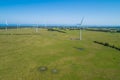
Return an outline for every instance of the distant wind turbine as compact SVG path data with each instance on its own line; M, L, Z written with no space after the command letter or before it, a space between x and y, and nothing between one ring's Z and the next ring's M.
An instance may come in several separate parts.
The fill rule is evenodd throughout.
M6 19L6 29L4 30L8 31L7 30L8 23Z
M80 27L79 38L79 40L82 40L82 31ZM78 25L81 26L82 25L84 18L84 16L81 20L81 23Z
M17 24L17 31L18 29L20 25L21 24Z
M0 28L2 25L2 20L0 18Z
M47 24L45 22L44 27L45 25L45 29L47 29Z
M35 21L35 32L38 32L38 21L39 20ZM37 17L34 18L37 19Z
M38 23L36 27L36 32L38 32Z

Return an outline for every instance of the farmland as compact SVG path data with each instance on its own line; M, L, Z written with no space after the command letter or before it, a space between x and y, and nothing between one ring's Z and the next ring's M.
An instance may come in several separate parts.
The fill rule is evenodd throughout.
M6 31L3 29L0 30L0 80L120 80L120 51L117 50L112 48L97 44L92 41L106 42L110 43L108 44L114 45L120 48L120 33L100 32L83 30L82 32L83 36L83 40L76 40L76 38L79 38L79 31L77 30L62 30L62 32L56 31L48 31L47 29L43 29L39 28L38 32L35 32L35 29L31 28L23 28L19 29L10 29ZM43 66L47 68L45 71L41 71L39 68ZM56 69L56 72L51 71ZM66 33L61 33L64 32Z

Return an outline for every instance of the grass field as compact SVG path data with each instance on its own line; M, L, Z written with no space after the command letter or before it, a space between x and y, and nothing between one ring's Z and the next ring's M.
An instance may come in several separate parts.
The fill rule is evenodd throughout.
M29 28L23 28L18 30L14 29L9 29L8 31L2 30L0 30L0 80L120 80L120 51L107 47L102 45L96 44L92 41L108 42L117 46L118 47L120 47L120 33L109 33L103 32L87 31L83 30L83 40L79 41L80 40L72 40L69 38L79 38L79 31L75 30L71 31L67 30L65 32L67 33L63 33L55 31L48 31L45 29L39 29L38 33L35 32L35 29ZM39 67L43 66L47 67L47 71L40 71ZM54 69L58 71L54 73L52 71Z

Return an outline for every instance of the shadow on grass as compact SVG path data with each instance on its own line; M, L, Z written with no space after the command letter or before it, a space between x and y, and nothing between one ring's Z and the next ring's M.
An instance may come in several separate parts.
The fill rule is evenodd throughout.
M82 50L80 51L84 50L84 48L72 47L78 50Z
M18 34L14 33L16 34L12 33L7 33L9 34L0 34L1 35L40 35L40 33L28 33Z
M78 38L70 38L70 40L81 40Z
M38 68L39 73L40 72L44 72L51 71L51 73L55 74L59 72L56 68L54 68L50 69L49 71L47 66L41 66L39 67Z

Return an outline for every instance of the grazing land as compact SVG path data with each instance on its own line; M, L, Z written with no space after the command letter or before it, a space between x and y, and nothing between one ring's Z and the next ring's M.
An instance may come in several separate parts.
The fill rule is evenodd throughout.
M54 31L50 31L46 29L39 29L38 32L35 32L35 29L31 28L22 28L20 29L9 29L6 31L3 29L0 30L0 80L120 80L120 51L119 51L115 49L98 44L97 44L92 41L106 42L110 44L120 48L120 33L101 32L82 30L83 38L80 42L80 40L76 40L76 38L79 38L79 30L70 30ZM46 68L43 71L39 68L44 67Z

